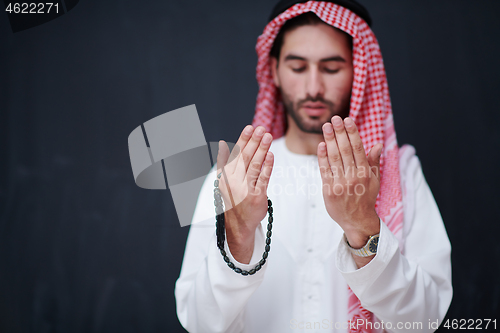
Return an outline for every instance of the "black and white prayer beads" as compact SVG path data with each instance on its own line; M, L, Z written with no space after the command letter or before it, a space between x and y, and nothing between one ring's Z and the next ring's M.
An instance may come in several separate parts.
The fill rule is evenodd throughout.
M214 201L216 216L216 227L217 245L224 260L230 268L234 270L235 272L244 276L252 275L259 271L266 262L270 249L272 231L273 213L272 202L268 197L268 220L265 250L262 256L262 258L254 268L247 271L237 267L231 262L224 249L225 231L225 219L223 203L220 190L218 187L222 173L219 173L216 180L214 182Z

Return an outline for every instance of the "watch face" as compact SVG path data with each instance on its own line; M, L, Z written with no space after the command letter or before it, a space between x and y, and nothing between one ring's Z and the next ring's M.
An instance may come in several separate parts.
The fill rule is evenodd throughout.
M370 252L375 253L377 252L378 243L379 239L379 236L375 236L370 242L369 247Z

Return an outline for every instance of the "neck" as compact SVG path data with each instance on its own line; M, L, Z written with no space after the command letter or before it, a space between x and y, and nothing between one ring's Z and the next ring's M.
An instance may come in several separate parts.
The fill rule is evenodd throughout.
M287 131L285 135L285 143L288 149L292 152L298 154L313 155L317 155L317 148L320 142L324 142L324 138L322 134L308 133L304 132L298 128L294 121L288 115L288 127Z

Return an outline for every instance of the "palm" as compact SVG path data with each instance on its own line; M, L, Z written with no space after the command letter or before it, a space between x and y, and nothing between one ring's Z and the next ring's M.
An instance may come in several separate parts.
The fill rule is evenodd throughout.
M267 211L267 185L272 169L272 153L268 152L272 138L270 134L264 134L263 128L259 128L255 131L246 136L244 131L230 155L226 142L221 141L219 151L217 162L218 166L218 173L222 172L219 186L224 202L226 212L230 213L237 219L239 224L243 224L246 228L254 230L256 227L265 216Z

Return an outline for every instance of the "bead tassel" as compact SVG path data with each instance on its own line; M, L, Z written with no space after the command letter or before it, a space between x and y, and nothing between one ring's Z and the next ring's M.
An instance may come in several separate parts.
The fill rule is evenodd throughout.
M272 231L273 215L272 201L268 197L268 220L265 251L262 256L262 258L256 266L248 271L237 267L231 262L224 249L225 231L225 218L222 199L220 191L218 187L222 173L219 173L216 180L214 182L214 200L216 215L216 229L217 245L224 260L227 264L229 268L233 269L235 272L244 276L252 275L259 271L266 262L270 249Z

